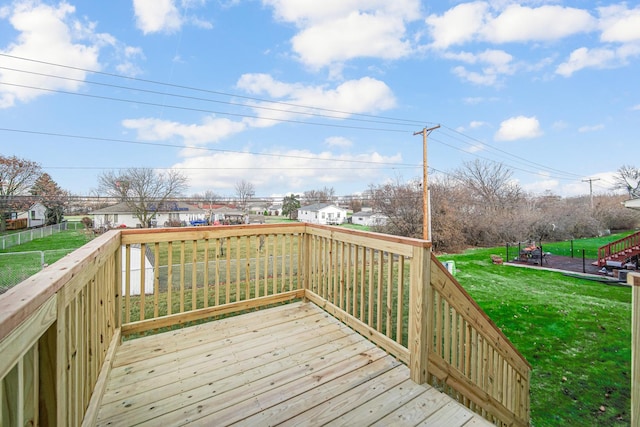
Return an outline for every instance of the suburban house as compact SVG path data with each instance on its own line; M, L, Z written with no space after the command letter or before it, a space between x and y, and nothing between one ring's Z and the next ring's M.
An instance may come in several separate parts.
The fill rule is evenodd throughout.
M283 206L280 202L280 204L274 204L268 207L267 210L269 215L276 216L281 215Z
M157 227L189 224L190 221L202 220L206 220L206 212L202 209L186 203L175 201L169 201L158 204L152 203L149 204L150 211L156 211L151 220L150 227ZM108 228L120 227L137 228L144 227L133 211L125 202L123 202L101 209L96 210L91 213L95 228L105 227Z
M640 210L640 198L634 198L636 199L631 199L624 202L623 203L626 208Z
M245 213L241 210L237 209L227 206L223 206L212 210L211 211L209 219L210 223L214 225L225 224L241 224L245 222Z
M347 221L347 210L328 203L320 203L301 207L298 210L298 221L314 224L333 225L341 224Z
M41 202L37 202L29 207L29 209L23 212L19 212L17 215L17 219L27 219L27 228L30 228L44 226L46 223L46 213L47 209Z
M351 217L352 223L365 226L372 226L385 225L388 219L389 218L385 215L368 210L370 211L362 211L354 213Z

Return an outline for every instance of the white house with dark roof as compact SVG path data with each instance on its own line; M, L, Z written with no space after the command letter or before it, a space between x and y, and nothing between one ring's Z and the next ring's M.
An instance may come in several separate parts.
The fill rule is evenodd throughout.
M631 199L624 202L623 201L623 205L627 208L633 209L640 210L640 198L634 198L636 199Z
M18 219L27 219L27 228L30 228L44 226L46 222L46 213L47 209L41 202L37 202L32 205L26 211L18 213L17 216Z
M178 224L182 224L189 225L190 221L202 220L206 220L206 211L193 205L182 202L174 201L168 201L157 205L153 203L149 203L149 209L156 212L151 220L151 227L160 227ZM130 207L124 202L104 208L96 210L91 213L95 228L104 227L124 227L134 228L143 226Z
M371 211L362 211L354 213L351 217L352 223L365 226L376 226L385 225L388 219L386 215L378 213Z
M335 225L341 224L347 222L347 210L328 203L321 203L300 207L298 210L298 222L305 222L314 224Z

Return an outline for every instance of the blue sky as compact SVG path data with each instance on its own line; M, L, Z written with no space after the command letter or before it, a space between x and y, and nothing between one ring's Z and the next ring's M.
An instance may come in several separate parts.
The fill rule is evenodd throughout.
M258 196L275 196L332 186L338 195L350 195L390 180L420 178L422 171L422 137L413 133L440 124L429 136L428 163L432 176L449 173L474 159L501 162L514 171L513 179L533 194L548 191L564 196L589 194L589 178L596 193L610 191L614 172L624 164L640 166L640 7L635 2L529 1L422 2L415 0L217 0L52 1L20 0L0 5L0 153L38 161L61 187L84 196L97 189L97 176L104 170L132 167L177 168L189 176L189 194L211 190L221 195L233 195L236 182L251 181Z

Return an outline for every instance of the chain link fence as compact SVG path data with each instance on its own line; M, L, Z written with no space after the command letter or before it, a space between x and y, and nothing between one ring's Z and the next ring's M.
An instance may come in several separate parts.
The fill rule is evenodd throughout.
M56 250L0 253L0 295L12 287L40 271L45 267L74 251L76 249L58 249Z
M6 234L0 237L0 249L3 250L29 242L33 240L53 235L62 231L71 230L84 229L84 224L77 222L66 222L66 221L59 224L30 229L24 231Z

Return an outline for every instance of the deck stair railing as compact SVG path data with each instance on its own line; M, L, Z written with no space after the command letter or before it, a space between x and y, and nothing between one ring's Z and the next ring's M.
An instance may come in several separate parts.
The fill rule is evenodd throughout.
M110 231L0 297L0 420L3 425L93 425L116 348L124 337L144 334L302 298L320 306L409 366L413 381L434 385L497 425L529 425L529 380L530 366L430 251L430 242L309 224L267 224L243 226ZM152 262L145 254L152 251Z
M640 231L615 241L603 246L598 249L598 258L595 264L599 267L603 267L607 265L607 261L613 261L623 263L632 257L640 254Z

